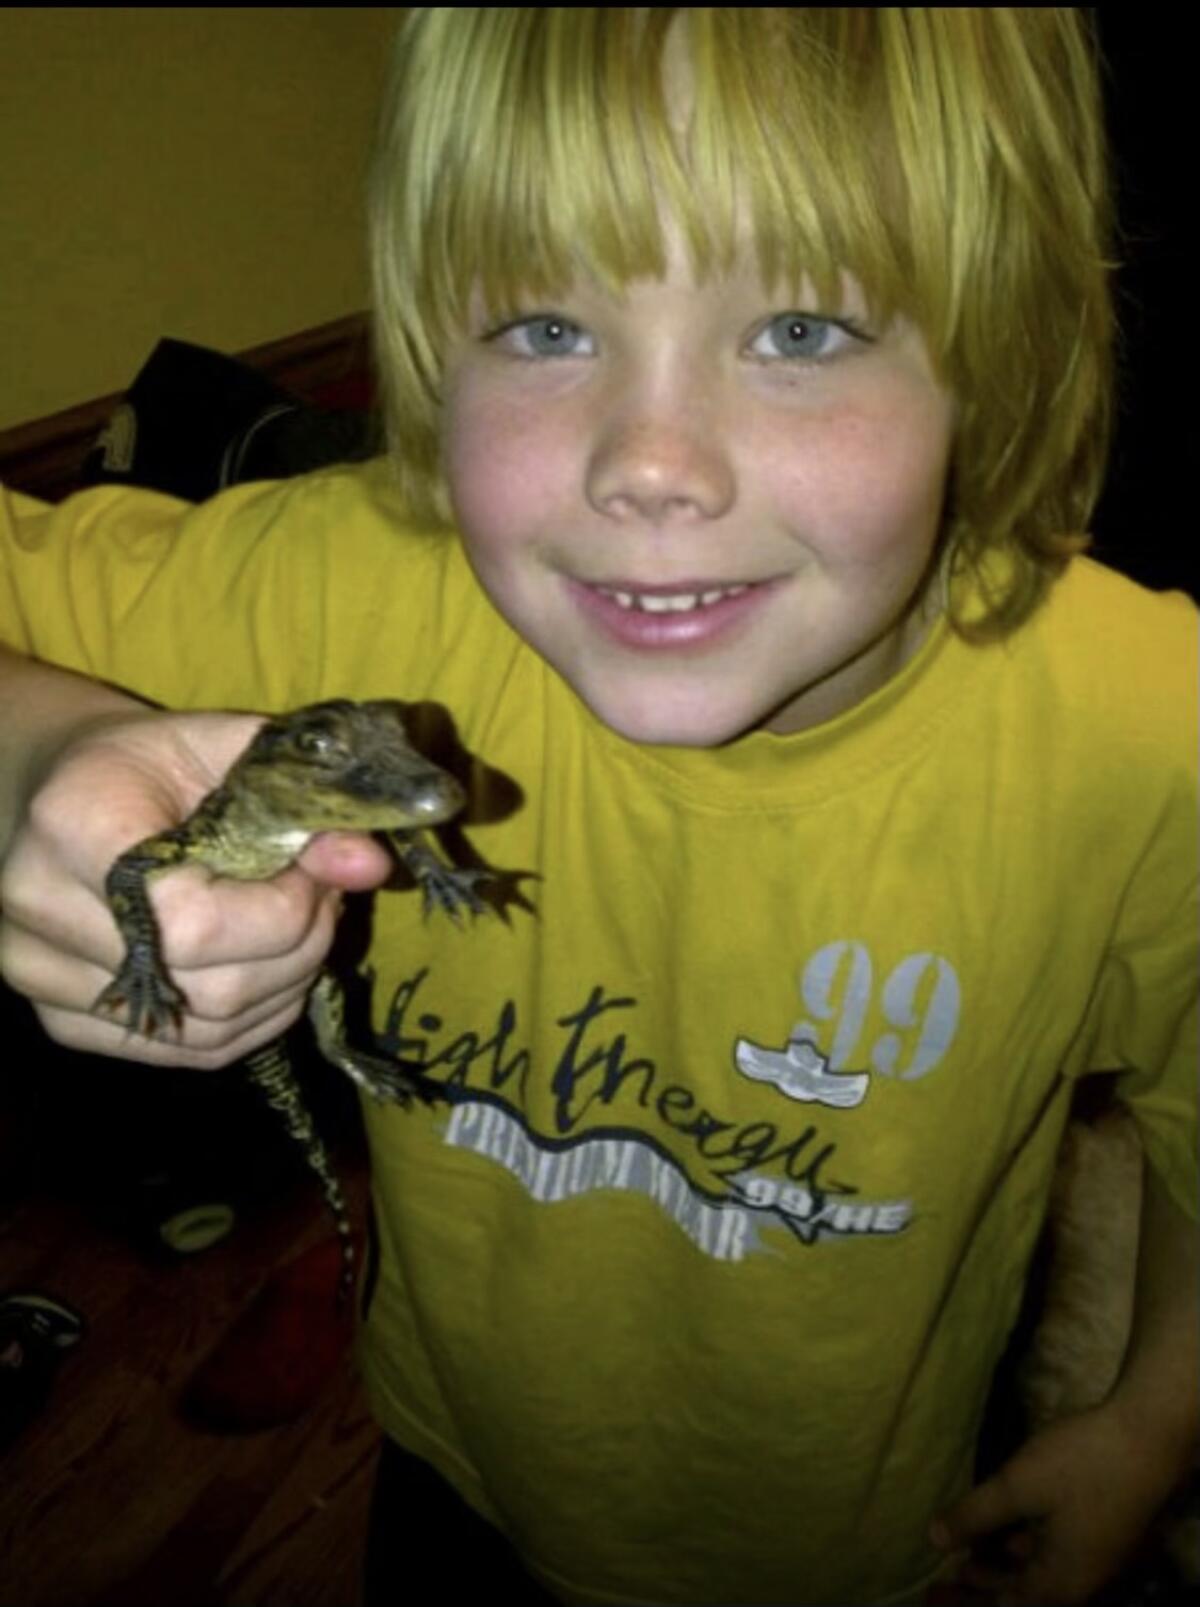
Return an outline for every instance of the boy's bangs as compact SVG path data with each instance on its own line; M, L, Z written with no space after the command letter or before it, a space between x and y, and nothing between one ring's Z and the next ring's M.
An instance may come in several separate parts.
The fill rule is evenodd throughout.
M490 314L503 316L535 296L563 291L576 278L592 279L617 295L632 281L665 273L664 211L678 221L699 280L730 271L749 249L768 292L811 282L824 310L837 311L845 268L857 275L875 315L891 315L900 278L885 209L886 174L875 170L863 131L861 88L852 83L855 58L828 37L818 37L819 17L792 11L561 9L477 11L479 38L462 54L458 94L445 97L447 124L436 186L427 190L425 289L442 337L464 326L470 294L478 288Z

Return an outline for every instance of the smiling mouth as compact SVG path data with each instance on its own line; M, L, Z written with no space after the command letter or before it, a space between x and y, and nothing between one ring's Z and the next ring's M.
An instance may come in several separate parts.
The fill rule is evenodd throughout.
M609 642L639 653L701 653L738 637L768 604L784 577L719 583L711 576L698 576L669 583L637 583L615 576L606 581L586 581L567 577L567 585L584 618Z
M753 583L746 582L727 586L693 590L664 591L632 590L596 584L592 584L590 589L614 601L624 610L655 614L682 614L712 607L721 602L740 595L748 590Z

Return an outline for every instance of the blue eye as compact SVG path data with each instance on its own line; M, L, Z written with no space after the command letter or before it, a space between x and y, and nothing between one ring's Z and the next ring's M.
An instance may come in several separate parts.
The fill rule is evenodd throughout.
M504 344L518 356L544 358L590 355L591 350L581 350L581 344L588 342L590 338L580 326L562 317L550 314L530 316L511 322L487 337L489 341Z
M789 312L772 319L757 335L751 347L752 354L761 357L817 361L835 356L855 343L870 338L850 319L834 320L804 313Z

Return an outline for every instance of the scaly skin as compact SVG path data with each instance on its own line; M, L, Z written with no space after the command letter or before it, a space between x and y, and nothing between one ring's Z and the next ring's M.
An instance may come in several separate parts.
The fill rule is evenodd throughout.
M447 868L418 836L421 829L452 819L466 801L458 782L414 750L406 737L400 704L387 700L359 703L337 700L305 707L267 721L218 787L178 826L135 845L115 861L106 880L106 897L126 947L120 969L92 1006L97 1012L125 1018L130 1030L151 1037L168 1030L179 1033L188 1002L164 965L157 922L146 890L150 879L186 864L200 864L215 874L245 880L265 880L293 862L314 834L333 829L388 832L399 856L421 885L426 909L442 909L457 920L463 905L474 914L487 908L474 889L487 872ZM306 1108L285 1047L279 1041L246 1057L245 1068L273 1107L283 1114L290 1136L302 1146L336 1222L343 1247L343 1292L353 1284L353 1249L344 1199L328 1156ZM322 1053L376 1099L408 1104L414 1095L428 1101L437 1095L419 1069L353 1049L345 1043L340 987L325 971L310 995L309 1011Z

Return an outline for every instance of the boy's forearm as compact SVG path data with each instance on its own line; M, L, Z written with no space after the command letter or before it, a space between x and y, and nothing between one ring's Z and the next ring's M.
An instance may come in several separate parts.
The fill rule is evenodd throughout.
M145 707L134 699L103 684L25 657L0 643L0 856L6 850L33 780L47 756L56 750L74 729L90 719Z
M1133 1330L1120 1377L1109 1402L1127 1415L1142 1433L1148 1450L1160 1452L1182 1477L1200 1449L1200 1227L1177 1206L1155 1173L1146 1165L1140 1235L1138 1273Z

